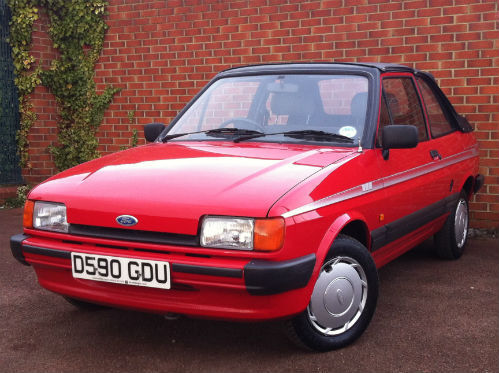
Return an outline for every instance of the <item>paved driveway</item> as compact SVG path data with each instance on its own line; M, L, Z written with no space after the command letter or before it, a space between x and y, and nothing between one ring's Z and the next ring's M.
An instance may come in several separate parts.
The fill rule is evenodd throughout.
M275 372L279 371L328 372L498 372L499 340L499 240L472 240L462 258L454 262L440 261L432 255L430 243L418 247L380 270L380 296L376 313L366 333L353 346L334 352L319 354L298 349L285 338L278 322L245 324L183 318L176 321L166 321L161 316L114 309L91 312L78 311L60 297L39 287L33 270L18 263L11 256L8 239L13 234L21 232L21 210L0 210L0 372L140 372L144 371L167 372Z

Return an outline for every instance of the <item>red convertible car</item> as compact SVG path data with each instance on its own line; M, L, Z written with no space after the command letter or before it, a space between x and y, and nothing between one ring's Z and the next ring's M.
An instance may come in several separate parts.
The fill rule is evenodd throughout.
M126 308L150 312L249 321L283 318L292 339L311 349L325 351L345 346L360 336L367 327L375 310L378 294L378 268L434 235L436 252L441 258L456 259L462 255L468 235L468 200L483 185L483 176L478 174L478 148L469 122L457 113L430 74L399 65L387 64L317 63L248 66L221 71L167 126L157 122L145 126L145 138L151 143L103 157L62 172L31 190L24 212L24 232L11 238L12 254L21 262L34 267L40 284L82 308L98 305Z

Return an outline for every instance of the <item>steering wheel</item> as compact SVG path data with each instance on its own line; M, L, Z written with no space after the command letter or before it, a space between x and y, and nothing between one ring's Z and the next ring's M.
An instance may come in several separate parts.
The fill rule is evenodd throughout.
M264 128L263 125L251 119L243 117L234 117L236 118L231 118L221 123L220 128L224 128L228 126L228 125L232 123L237 124L235 123L241 122L247 124L240 127L235 127L239 128L251 130L255 129L261 132L264 132Z

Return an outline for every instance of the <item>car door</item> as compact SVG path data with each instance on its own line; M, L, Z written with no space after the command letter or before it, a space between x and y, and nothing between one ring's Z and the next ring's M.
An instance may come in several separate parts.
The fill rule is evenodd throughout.
M445 167L447 172L447 199L452 199L452 195L456 197L463 185L458 185L460 181L464 180L467 168L462 168L462 161L468 159L470 154L474 154L476 150L474 141L472 136L467 136L459 130L456 121L442 97L443 93L432 79L427 76L418 76L417 81L426 110L433 150L441 159L441 165Z
M420 230L421 227L442 215L444 210L438 209L446 195L448 176L445 169L437 166L441 159L436 153L428 132L422 103L415 80L412 74L406 73L389 73L382 76L382 94L377 141L379 162L385 194L385 199L382 215L385 225L372 232L373 244L373 251L381 250L376 254L385 256L398 255L404 250L413 245L424 235ZM387 160L382 155L382 127L391 125L414 125L418 131L418 146L410 149L390 149Z

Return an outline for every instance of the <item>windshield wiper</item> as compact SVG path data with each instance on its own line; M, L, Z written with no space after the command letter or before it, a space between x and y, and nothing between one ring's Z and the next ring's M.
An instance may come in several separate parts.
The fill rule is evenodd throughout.
M352 138L338 134L319 130L297 130L293 131L289 131L270 133L250 134L241 136L234 139L234 142L238 142L259 137L275 135L282 135L295 138L302 138L311 137L319 141L326 141L330 140L344 142L349 143L353 143L354 141Z
M211 130L204 132L206 135L211 136L217 137L219 135L224 135L229 134L246 136L244 135L264 135L264 133L257 130L239 128L235 127L237 128L219 128Z
M230 135L255 136L256 135L260 136L265 134L261 132L256 130L237 128L218 128L214 129L193 132L172 134L163 136L161 139L162 142L166 142L169 140L179 137L195 134L204 134L215 137L219 136Z

